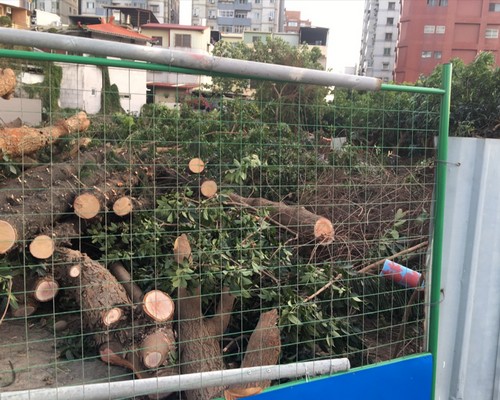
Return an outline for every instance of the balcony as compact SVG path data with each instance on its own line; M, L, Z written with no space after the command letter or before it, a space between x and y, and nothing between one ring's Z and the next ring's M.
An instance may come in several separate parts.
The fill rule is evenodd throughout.
M220 25L241 26L251 26L251 19L249 18L232 18L218 17L217 20L217 24Z
M220 10L225 10L244 11L251 11L252 9L252 4L250 3L239 3L238 0L233 3L218 3L217 7L219 11Z

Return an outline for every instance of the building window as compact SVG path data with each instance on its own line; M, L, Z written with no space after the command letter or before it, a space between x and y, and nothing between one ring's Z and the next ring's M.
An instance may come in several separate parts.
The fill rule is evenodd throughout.
M221 25L223 26L219 26L220 31L223 33L232 33L232 26L227 26Z
M159 5L150 5L149 7L152 12L154 13L158 13L159 11Z
M382 65L382 70L388 70L389 68L389 64L388 62L384 62Z
M152 36L153 41L153 45L158 46L162 46L163 42L163 37L159 36Z
M199 10L198 8L194 8L193 11L193 15L194 17L198 17L199 15Z
M395 10L395 2L389 2L388 5L388 10Z
M432 52L430 51L424 51L421 53L421 57L424 58L431 58L432 56Z
M384 48L383 53L384 56L390 56L391 54L391 48Z
M442 52L440 51L435 51L434 54L434 58L437 59L441 59L442 57Z
M436 26L436 34L444 34L445 32L446 27L444 26Z
M191 35L187 34L175 34L175 47L178 47L191 48Z
M245 18L247 17L246 13L236 12L235 14L235 18Z
M261 2L261 0L255 0L255 4L260 4Z
M391 33L385 33L385 41L392 41L393 34Z
M439 6L443 7L448 6L448 0L439 0Z
M95 7L95 3L93 2L87 2L86 5L87 5L87 9L94 9Z
M234 10L218 10L218 15L219 17L230 18L234 18Z
M394 18L390 17L392 18L387 18L387 25L393 25L394 23Z
M296 21L290 21L289 23L288 21L288 26L291 27L298 27L298 22Z
M488 28L485 32L485 38L488 39L498 39L499 35L499 31L498 29Z
M258 36L252 36L252 43L256 43L261 41L261 38Z
M248 0L238 0L238 3L241 4L248 4Z
M489 11L496 12L500 12L500 3L490 3L489 6Z
M217 14L215 10L209 10L209 19L215 19L217 16Z
M437 2L437 0L427 0L427 5L430 6L435 6Z
M435 26L433 25L425 25L424 28L424 34L434 34L435 32Z

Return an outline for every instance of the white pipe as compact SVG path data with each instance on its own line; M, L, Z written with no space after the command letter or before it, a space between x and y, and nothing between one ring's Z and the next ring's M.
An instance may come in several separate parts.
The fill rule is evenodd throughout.
M215 371L145 379L91 384L53 388L36 389L12 392L5 392L0 394L0 400L28 400L32 399L55 400L65 399L76 400L93 400L126 398L143 395L158 393L180 391L215 386L224 386L241 383L256 382L264 380L273 380L285 378L295 378L304 376L325 375L349 370L351 364L347 358L304 362L282 365L276 365Z
M119 43L103 40L84 38L66 35L7 28L0 28L0 43L43 48L48 48L78 53L86 53L106 57L115 57L125 59L136 60L185 68L221 73L279 81L284 81L325 86L335 86L365 90L378 90L381 86L381 80L376 78L330 72L250 61L233 59L169 49L158 47L151 47L131 44Z

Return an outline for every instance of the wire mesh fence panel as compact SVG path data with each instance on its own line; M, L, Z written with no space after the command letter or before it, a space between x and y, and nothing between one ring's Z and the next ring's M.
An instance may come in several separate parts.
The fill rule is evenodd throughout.
M152 382L146 391L166 398L205 399L249 394L292 379L264 374L212 384L208 375L184 387L178 375L346 358L353 368L427 351L426 338L429 240L432 220L435 156L434 138L438 133L440 96L407 92L335 90L332 100L324 100L329 90L318 86L254 80L244 82L245 93L235 90L217 91L221 83L206 77L136 69L4 59L2 65L13 69L18 78L14 97L21 100L22 121L4 120L0 141L3 158L0 165L0 285L1 289L0 382L3 392L117 381L127 396L101 390L100 397L133 397L135 388L125 383L153 377L175 377L168 390ZM31 112L33 127L22 125ZM28 108L28 100L38 100L38 107ZM236 89L236 82L226 80L225 85Z

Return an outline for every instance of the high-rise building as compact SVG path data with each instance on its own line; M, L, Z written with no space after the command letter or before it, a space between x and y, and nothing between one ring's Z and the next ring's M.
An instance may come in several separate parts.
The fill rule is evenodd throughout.
M224 33L241 33L245 31L274 32L278 32L282 30L284 18L284 0L192 0L192 25L198 25L209 26L214 30Z
M454 58L459 58L468 63L472 61L480 51L490 51L494 53L497 65L500 63L500 0L403 0L400 24L400 35L397 49L396 74L395 78L396 82L415 82L422 75L429 75L436 65L447 62Z
M393 73L395 64L396 48L398 33L398 25L400 14L400 0L391 1L381 0L365 0L365 5L358 74L379 78L386 82L393 80Z

